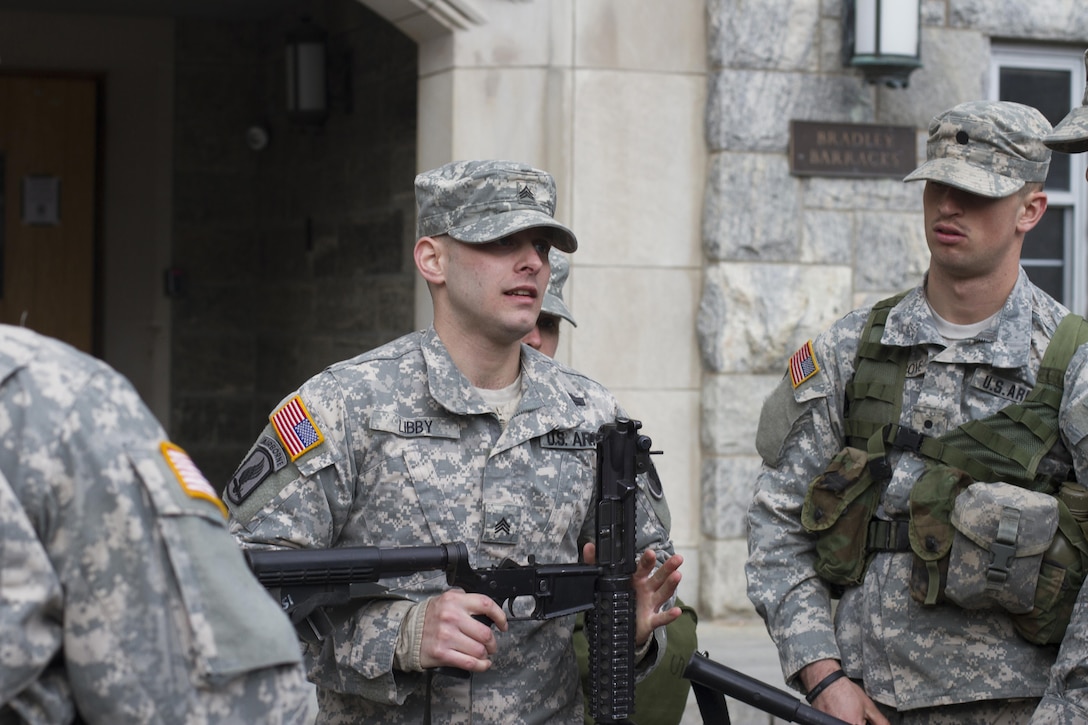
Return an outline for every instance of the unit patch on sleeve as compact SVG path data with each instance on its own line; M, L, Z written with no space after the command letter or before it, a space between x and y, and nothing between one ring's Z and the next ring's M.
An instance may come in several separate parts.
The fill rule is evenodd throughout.
M224 492L229 501L236 505L243 503L256 488L270 475L283 469L287 464L287 457L279 442L269 436L262 436L253 449L234 474Z
M789 372L792 384L795 388L814 376L820 369L815 357L811 340L809 340L789 359Z
M297 460L302 454L323 442L324 438L305 406L300 396L296 395L273 413L270 417L270 422L293 461Z
M208 500L218 507L224 517L229 517L228 511L213 488L185 451L173 443L165 441L160 444L160 450L183 490L191 497Z

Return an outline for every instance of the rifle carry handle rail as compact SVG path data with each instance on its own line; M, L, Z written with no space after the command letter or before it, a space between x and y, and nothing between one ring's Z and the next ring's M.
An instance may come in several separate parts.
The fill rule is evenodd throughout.
M596 516L596 562L602 572L597 580L594 607L585 614L585 630L589 647L589 701L591 714L597 723L629 723L635 708L635 633L637 610L633 579L638 564L636 512L637 475L650 469L651 439L638 433L641 421L621 418L601 427L597 441Z

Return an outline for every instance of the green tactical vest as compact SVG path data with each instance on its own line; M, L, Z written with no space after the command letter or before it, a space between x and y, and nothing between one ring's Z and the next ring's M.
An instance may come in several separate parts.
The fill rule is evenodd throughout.
M915 451L927 458L964 471L976 481L1003 481L1039 491L1054 493L1070 474L1069 467L1039 473L1039 464L1058 440L1058 414L1064 387L1064 374L1075 351L1088 340L1088 320L1070 313L1060 323L1044 355L1035 386L1022 403L1012 404L986 418L968 422L940 437L932 437L898 424L900 418L908 349L882 345L880 341L889 312L907 293L876 303L863 331L857 354L854 378L846 387L845 430L847 445L867 451L879 479L888 480L891 472L882 461L888 447Z
M1023 402L1012 404L986 418L968 422L936 438L899 424L909 349L880 344L889 312L907 293L903 293L875 304L861 335L852 381L846 385L845 433L847 446L811 485L802 510L802 524L817 536L817 573L836 588L860 584L871 556L878 550L906 550L897 546L874 545L873 538L887 537L896 526L874 520L876 508L892 470L885 457L890 449L912 450L927 460L927 471L912 488L908 547L914 552L911 594L925 605L940 604L954 532L950 518L955 499L972 481L1003 482L1056 496L1070 475L1071 465L1052 458L1040 471L1040 464L1058 441L1058 416L1064 385L1064 374L1075 351L1088 340L1088 321L1072 313L1063 319L1046 349L1036 384ZM1061 641L1078 590L1088 570L1088 516L1081 524L1059 497L1059 529L1064 547L1058 563L1040 577L1040 588L1049 582L1049 599L1040 591L1035 613L1013 617L1018 630L1027 640L1042 644Z

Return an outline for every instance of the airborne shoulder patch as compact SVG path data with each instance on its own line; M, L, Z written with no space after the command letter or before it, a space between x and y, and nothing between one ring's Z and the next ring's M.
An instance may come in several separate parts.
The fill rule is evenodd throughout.
M224 491L224 496L233 504L240 505L271 475L285 468L287 464L287 456L279 443L270 436L263 435L232 477Z
M301 455L323 442L324 438L304 404L300 396L296 395L271 414L269 420L289 455L292 461L296 461Z
M821 369L815 357L812 341L809 340L789 359L789 372L792 384L795 389L803 383L813 377Z
M160 443L160 450L168 465L186 494L192 497L207 500L217 506L225 518L229 516L227 509L213 488L188 455L181 447L167 441Z

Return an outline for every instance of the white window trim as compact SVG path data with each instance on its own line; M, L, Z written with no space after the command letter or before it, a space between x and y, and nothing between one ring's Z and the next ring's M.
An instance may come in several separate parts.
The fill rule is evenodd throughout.
M1068 192L1048 190L1048 199L1052 206L1062 205L1069 208L1072 219L1066 225L1064 282L1067 296L1066 302L1072 311L1088 315L1088 185L1085 181L1085 171L1088 166L1088 153L1071 154L1070 172L1071 176L1071 188ZM1070 73L1070 96L1074 107L1080 104L1083 97L1086 82L1083 49L994 43L991 48L991 55L988 97L996 101L999 84L999 71L1002 66L1064 70Z

